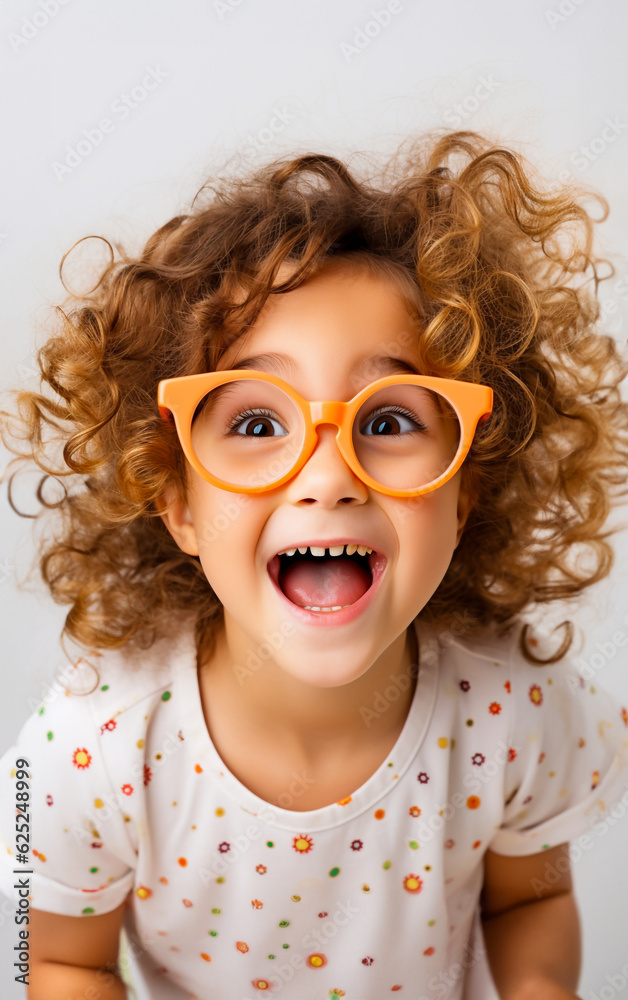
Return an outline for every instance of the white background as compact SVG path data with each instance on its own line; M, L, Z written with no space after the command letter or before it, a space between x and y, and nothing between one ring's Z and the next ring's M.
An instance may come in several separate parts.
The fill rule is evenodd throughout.
M53 305L66 297L57 274L62 255L82 236L99 232L135 251L153 230L186 207L203 180L213 174L258 165L280 153L325 152L345 158L362 151L387 156L408 134L443 125L474 128L520 150L554 179L566 172L600 190L611 203L611 218L598 229L600 245L616 264L617 275L600 287L605 329L625 347L628 330L628 188L626 181L628 130L626 36L628 9L622 0L474 0L400 0L389 24L375 33L372 10L383 10L385 3L280 0L213 2L149 0L69 0L60 6L56 0L5 0L0 6L2 105L0 235L2 388L36 387L33 352L43 341ZM0 501L0 580L1 648L0 753L7 748L43 693L55 667L65 662L57 640L68 608L55 606L34 575L21 589L34 553L30 521L16 517L8 505L5 483ZM584 961L579 993L588 1000L621 992L621 969L628 960L628 867L626 860L628 822L620 809L615 825L572 865L584 936ZM572 616L586 631L585 662L616 632L628 633L627 531L615 536L616 562L610 577L587 593L582 608L553 608L552 621ZM0 918L0 976L5 1000L26 995L13 982L11 949L17 938L10 905L5 899ZM621 649L597 673L596 680L628 705L628 655ZM104 117L113 122L112 130L64 174L55 168ZM152 87L123 118L119 101L153 70ZM23 510L36 509L29 493L38 477L26 474L15 498ZM370 37L352 53L346 49L370 20ZM628 521L626 504L613 521Z

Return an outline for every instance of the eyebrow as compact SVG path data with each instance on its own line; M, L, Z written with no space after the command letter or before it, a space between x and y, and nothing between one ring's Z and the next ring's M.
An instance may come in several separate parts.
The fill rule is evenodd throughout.
M250 369L274 373L280 375L288 373L292 375L296 374L296 367L292 359L286 355L272 353L258 355L243 359L238 363L231 366L230 370ZM410 363L402 359L389 356L379 355L362 359L357 366L358 371L364 368L370 369L376 367L381 370L382 375L389 374L420 374L418 370Z

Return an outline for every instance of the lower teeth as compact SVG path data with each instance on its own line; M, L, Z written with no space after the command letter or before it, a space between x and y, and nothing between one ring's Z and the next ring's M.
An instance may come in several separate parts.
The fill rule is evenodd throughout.
M307 610L327 612L340 610L351 605L346 605L344 606L325 607L307 606L303 606Z

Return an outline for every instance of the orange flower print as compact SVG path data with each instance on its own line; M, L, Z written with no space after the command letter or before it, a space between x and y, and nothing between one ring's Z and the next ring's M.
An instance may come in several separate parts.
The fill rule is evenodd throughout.
M628 726L628 711L625 707L621 707L621 713L622 719L625 725Z
M505 690L509 693L511 693L511 685L510 681L506 681L504 684L504 686Z
M122 786L121 785L121 790L125 795L130 796L133 792L134 790L132 785L128 783L127 783Z
M512 761L517 757L517 753L516 749L512 747L508 749L508 762Z
M100 727L100 732L101 736L105 731L112 731L116 729L117 725L116 721L112 718L105 723Z
M184 905L185 906L189 908L193 906L193 902L190 900L186 898L185 897L182 901Z
M429 947L423 951L423 955L428 956L433 955L435 950L433 946L431 946Z
M242 953L247 953L249 950L249 946L243 941L237 941L236 944L236 949Z
M346 996L345 991L337 988L331 990L329 994L329 1000L340 1000L340 998Z
M306 835L301 835L301 836L293 838L293 847L296 852L304 854L308 853L312 850L313 846L312 838Z
M252 986L256 989L262 991L270 989L271 985L269 981L265 979L256 979L251 981Z
M90 765L93 758L86 748L77 748L74 753L72 759L75 766L79 769L87 769Z
M599 770L596 770L592 772L592 782L591 789L595 788L599 782L599 777L600 773Z
M264 864L260 864L256 866L256 871L261 874L265 874L267 872L267 868Z
M258 899L253 899L252 901L251 899L251 904L254 909L258 909L258 910L263 908L263 902Z
M141 899L146 899L152 896L152 890L140 884L136 890L136 895Z
M529 690L529 697L533 704L541 706L543 699L541 688L536 684L532 684Z
M489 706L489 712L494 715L500 714L502 709L500 703L496 702L492 702Z
M313 953L307 957L306 961L306 965L311 968L319 968L324 966L328 963L325 955L321 953Z
M477 796L474 795L467 797L466 804L469 809L475 809L479 807L481 803L481 799Z
M409 810L409 814L415 818L421 815L421 809L415 806L411 806Z
M418 875L410 874L403 879L403 886L409 893L419 893L423 886L423 880Z

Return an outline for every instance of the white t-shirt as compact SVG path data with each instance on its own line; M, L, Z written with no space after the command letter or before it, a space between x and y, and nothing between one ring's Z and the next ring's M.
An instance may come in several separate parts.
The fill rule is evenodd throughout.
M15 814L15 762L21 756L30 762L31 906L70 916L106 913L127 899L125 923L137 996L154 1000L255 1000L262 992L289 1000L378 1000L395 992L413 1000L464 997L465 975L477 959L469 950L470 931L477 914L486 848L511 856L537 853L586 833L594 840L603 834L604 817L628 790L628 713L601 687L581 678L572 655L550 666L531 666L518 649L519 627L501 639L491 629L464 641L444 632L440 638L418 622L420 672L409 714L392 752L369 779L345 800L305 813L276 807L255 796L227 769L210 740L200 699L192 628L186 627L174 643L157 643L145 653L106 652L96 661L100 678L85 660L74 667L67 688L53 688L0 761L0 890L17 901ZM367 710L381 713L401 692L393 679ZM537 631L537 651L545 649L549 634Z

